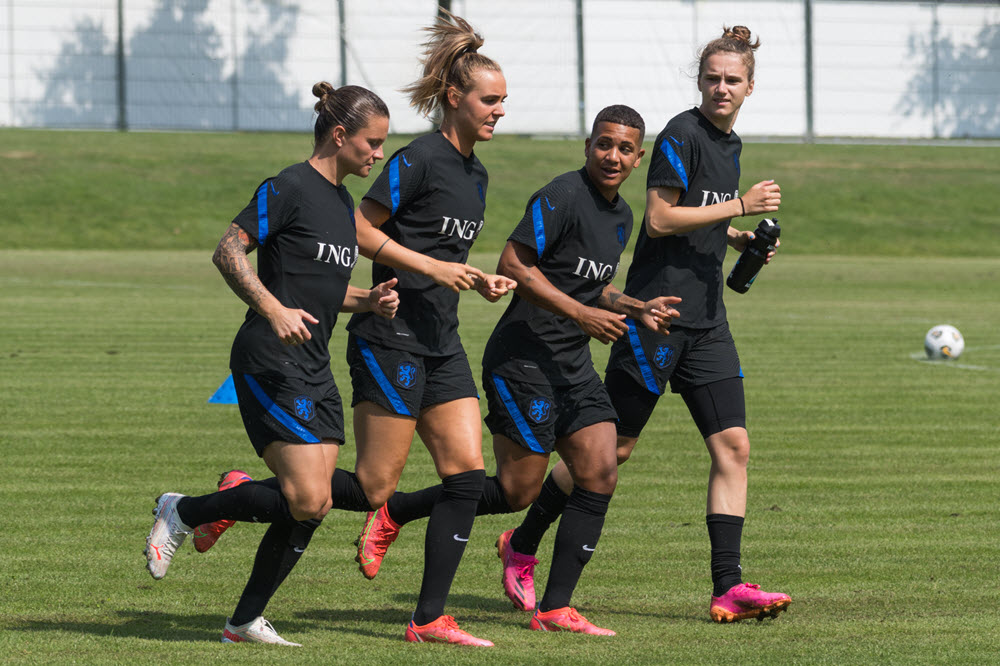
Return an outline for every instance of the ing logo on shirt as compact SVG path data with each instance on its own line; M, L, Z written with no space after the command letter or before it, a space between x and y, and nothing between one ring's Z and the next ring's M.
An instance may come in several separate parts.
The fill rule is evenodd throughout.
M417 367L412 362L403 362L398 365L396 373L396 383L401 387L407 389L412 388L416 382L417 376Z
M545 422L549 419L551 411L551 404L546 398L540 397L536 397L529 402L528 409L528 416L535 424L541 424Z
M658 368L663 369L670 365L673 361L674 353L673 349L667 345L661 344L656 349L653 358L653 362Z
M314 401L310 397L303 395L294 398L294 407L296 416L302 421L310 421L315 415Z

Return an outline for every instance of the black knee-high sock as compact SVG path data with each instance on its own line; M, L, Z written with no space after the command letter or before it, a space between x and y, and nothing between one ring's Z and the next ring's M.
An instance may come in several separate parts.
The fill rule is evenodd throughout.
M241 625L251 621L262 614L270 599L298 561L308 545L322 519L312 519L304 521L285 521L273 523L266 532L259 546L250 578L245 588L230 620L232 625Z
M539 604L539 609L543 612L568 606L573 593L585 565L590 561L601 534L611 496L574 487L567 501L556 536L550 573L544 595Z
M442 492L443 486L440 484L413 492L395 492L386 505L390 518L400 526L414 520L429 517L434 506ZM497 476L486 477L483 489L483 493L477 506L476 515L504 514L513 512L505 496Z
M474 470L443 478L441 493L430 515L425 538L425 561L420 596L412 620L418 625L423 625L435 620L443 614L445 602L452 582L470 535L476 512L476 508L483 492L486 473L482 470Z
M528 510L520 526L516 528L510 539L510 546L518 553L529 555L534 555L537 551L541 540L549 527L563 512L569 498L560 488L550 472L543 485L538 497Z
M355 473L337 468L335 472L331 483L332 507L336 509L351 511L367 512L373 509Z
M271 523L277 521L292 520L287 501L281 492L277 477L268 479L248 482L227 490L196 497L185 497L179 501L177 507L178 515L185 524L192 528L202 524L222 519L250 522Z
M734 586L742 583L740 561L741 537L744 521L743 517L721 514L708 514L706 519L711 545L711 569L713 584L713 596L721 596Z

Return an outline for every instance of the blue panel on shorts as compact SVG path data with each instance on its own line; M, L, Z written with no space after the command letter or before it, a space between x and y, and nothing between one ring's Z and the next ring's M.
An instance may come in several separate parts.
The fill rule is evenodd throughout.
M508 388L502 378L495 374L491 373L491 377L496 388L508 412L525 441L531 450L540 453L546 453L543 447L540 446L523 415L517 406Z
M321 440L300 425L296 420L280 409L264 391L262 387L256 382L252 376L244 374L244 378L254 395L263 407L278 421L303 441L307 443L321 443Z
M355 337L359 348L367 366L370 372L396 412L401 415L412 416L405 403L383 372L367 343L359 337Z
M634 320L630 319L625 320L628 327L628 332L629 340L634 356L643 378L646 388L651 392L657 395L661 393L655 381L652 370L646 358L642 347Z

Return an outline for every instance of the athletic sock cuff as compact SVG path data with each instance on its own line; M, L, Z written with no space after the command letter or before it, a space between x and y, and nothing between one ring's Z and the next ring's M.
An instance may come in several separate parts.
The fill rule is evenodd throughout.
M720 523L740 526L744 526L745 519L744 517L724 514L708 514L706 517L706 524Z
M481 469L459 473L442 479L443 492L453 499L474 501L478 502L482 496L486 477L485 470Z
M610 501L612 497L611 495L588 491L578 486L575 486L567 502L567 508L573 507L577 510L590 515L597 516L603 516L607 514Z

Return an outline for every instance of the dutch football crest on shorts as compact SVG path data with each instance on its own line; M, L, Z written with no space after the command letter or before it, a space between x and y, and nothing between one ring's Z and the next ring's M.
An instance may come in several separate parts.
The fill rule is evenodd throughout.
M665 344L661 344L656 348L653 359L654 364L660 369L664 369L672 363L674 356L674 352L672 348Z
M540 397L536 397L529 402L527 415L534 423L539 424L545 423L549 419L551 411L551 404L547 399Z
M315 415L314 401L310 397L303 395L294 398L294 407L296 416L302 421L310 421Z
M401 387L407 389L412 388L416 382L417 376L417 367L412 362L403 362L398 365L395 379L395 383Z

